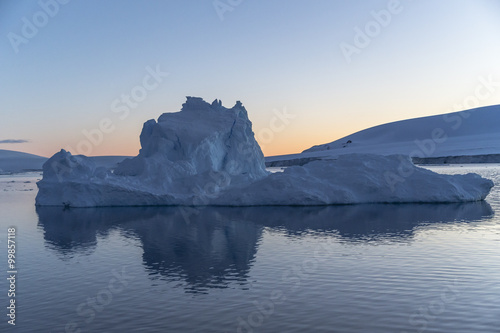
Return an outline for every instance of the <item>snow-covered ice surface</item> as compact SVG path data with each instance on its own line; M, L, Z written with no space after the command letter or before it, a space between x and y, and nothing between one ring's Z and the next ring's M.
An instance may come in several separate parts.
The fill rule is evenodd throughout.
M233 199L232 203L238 205L314 205L366 203L441 202L450 202L473 201L484 199L493 185L491 181L483 178L476 174L456 175L439 175L429 170L415 166L408 158L401 155L384 156L364 154L341 155L337 160L319 160L308 163L303 166L294 166L286 168L283 173L275 173L266 178L253 183L243 189L230 190L216 201L222 205Z
M239 101L233 108L226 108L217 100L210 104L197 97L188 97L180 112L162 114L157 121L151 119L145 123L140 138L142 148L138 156L123 161L113 170L98 166L90 159L82 155L74 156L63 150L51 157L43 166L43 179L37 183L39 190L36 200L36 205L46 205L80 207L106 206L179 205L217 205L240 206L269 205L312 205L405 202L455 202L483 200L493 185L492 181L475 174L459 175L441 175L413 165L408 157L398 155L384 156L368 154L352 154L342 156L335 160L322 160L288 168L284 172L270 173L265 169L264 157L252 131L252 126L245 109Z
M301 159L308 160L320 158L334 158L339 155L357 153L370 153L383 155L400 154L420 158L475 156L485 155L485 161L489 160L486 155L500 155L500 105L494 105L465 111L398 121L369 128L352 134L327 144L317 145L305 150L299 154L295 154L267 157L265 162L279 164L278 161L284 161L279 165L287 165L286 161L291 161ZM463 160L467 163L467 157ZM475 161L480 162L480 158Z

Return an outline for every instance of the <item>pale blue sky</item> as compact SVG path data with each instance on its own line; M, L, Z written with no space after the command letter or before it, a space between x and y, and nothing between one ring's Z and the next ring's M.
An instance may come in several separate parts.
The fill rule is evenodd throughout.
M163 112L179 110L186 95L199 96L209 101L219 97L228 108L240 99L249 112L257 138L267 155L298 152L315 144L329 142L363 128L391 121L453 111L454 105L465 100L473 101L477 89L485 92L477 99L478 105L500 104L500 85L482 88L480 78L500 83L499 61L500 57L500 3L495 0L429 1L401 0L397 6L391 1L274 0L132 1L91 1L73 0L59 6L55 14L54 0L28 1L4 1L0 2L0 102L0 140L23 139L29 143L0 144L0 149L13 149L49 156L61 148L72 148L76 154L89 151L92 155L115 154L136 154L139 147L138 137L144 121L157 117ZM123 113L114 113L111 105L116 99L122 107L121 96L141 87L145 76L157 67L168 74L122 119ZM341 49L342 43L355 46L356 29L375 28L368 46L360 47L348 62ZM95 137L90 149L81 141L89 141L81 131L93 132L104 118L110 119L112 129ZM397 7L387 24L376 23L372 11L386 13ZM284 112L295 116L276 126L276 114ZM214 3L225 3L231 10L217 13ZM27 22L40 25L36 34L24 27ZM43 13L43 4L47 4L52 16Z

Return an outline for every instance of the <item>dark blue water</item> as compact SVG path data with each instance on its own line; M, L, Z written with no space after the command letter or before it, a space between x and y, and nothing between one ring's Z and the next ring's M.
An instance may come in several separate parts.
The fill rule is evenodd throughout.
M201 208L157 207L70 209L34 206L37 174L0 176L0 192L2 271L7 278L7 227L15 226L17 247L16 326L7 325L8 286L5 278L0 285L4 312L0 331L37 332L500 332L500 226L497 212L500 206L497 187L485 202L458 204L354 205L350 206L306 207ZM500 168L496 166L470 167L498 182ZM467 168L435 168L442 172L465 172Z

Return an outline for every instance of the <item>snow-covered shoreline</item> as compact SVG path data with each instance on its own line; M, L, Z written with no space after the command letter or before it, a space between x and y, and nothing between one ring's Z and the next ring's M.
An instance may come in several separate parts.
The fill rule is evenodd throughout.
M450 156L424 157L425 158L417 157L412 157L412 163L419 165L437 165L460 164L495 164L500 163L500 154L489 154L485 155L472 155ZM289 159L280 159L266 158L266 167L285 167L297 165L301 166L312 161L324 159L336 159L336 157L327 157L323 158L319 157L297 157Z

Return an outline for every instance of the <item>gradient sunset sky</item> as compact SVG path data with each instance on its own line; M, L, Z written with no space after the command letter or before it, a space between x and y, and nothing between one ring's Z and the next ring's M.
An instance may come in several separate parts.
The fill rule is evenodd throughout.
M137 155L139 148L139 135L144 122L166 112L178 111L187 96L199 96L210 102L217 98L228 108L240 100L248 111L257 138L266 156L299 152L314 145L329 142L359 130L387 122L500 103L500 2L496 0L389 1L277 0L248 0L104 1L62 0L18 1L0 1L0 27L2 34L0 45L0 149L9 149L50 156L62 148L91 155ZM104 130L101 136L95 134L100 125ZM95 140L89 145L81 142Z

